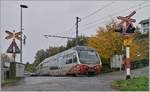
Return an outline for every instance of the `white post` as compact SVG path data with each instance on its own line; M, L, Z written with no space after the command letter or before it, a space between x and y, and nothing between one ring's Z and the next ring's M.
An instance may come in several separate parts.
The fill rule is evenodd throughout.
M130 47L126 47L126 58L130 58Z
M131 76L130 71L130 64L129 66L130 62L130 47L126 47L126 62L125 60L126 64L126 79L130 79L130 74Z

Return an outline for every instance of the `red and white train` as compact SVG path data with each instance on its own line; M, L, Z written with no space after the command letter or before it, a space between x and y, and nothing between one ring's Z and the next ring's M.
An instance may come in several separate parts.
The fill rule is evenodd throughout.
M70 49L57 54L48 58L47 58L40 63L37 67L36 70L37 68L36 74L39 75L56 75L54 76L61 75L76 75L74 76L81 75L92 74L96 74L96 75L100 73L102 66L101 60L100 57L94 48L92 48L85 46L77 46Z

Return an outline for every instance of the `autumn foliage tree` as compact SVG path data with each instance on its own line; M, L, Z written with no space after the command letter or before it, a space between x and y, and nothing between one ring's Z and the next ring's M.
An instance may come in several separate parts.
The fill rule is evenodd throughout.
M87 42L88 46L95 48L101 57L102 58L102 62L105 63L111 61L109 60L112 55L119 54L123 54L123 35L121 33L115 32L116 26L117 28L117 23L113 21L113 22L109 24L104 27L99 27L95 36L88 38L88 41ZM136 43L133 42L131 46L132 50L131 48L131 52L134 52L130 54L135 55L136 51L138 47L136 44Z
M140 56L133 56L132 54L132 58L135 60L148 59L149 59L149 33L145 34L137 33L134 38L135 41L138 45L137 44L138 48L137 52L139 52L136 54Z

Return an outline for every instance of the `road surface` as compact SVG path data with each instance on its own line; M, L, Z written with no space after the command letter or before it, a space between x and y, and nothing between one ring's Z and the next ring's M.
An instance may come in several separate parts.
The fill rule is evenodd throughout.
M12 86L6 86L2 87L2 90L7 91L115 91L115 90L111 88L111 83L114 79L115 80L125 79L125 71L120 71L122 72L114 72L110 73L102 74L98 76L90 77L51 77L47 76L31 77L26 77L23 79L18 83ZM145 75L149 75L149 67L144 67L146 68L136 69L131 71L132 77L137 76Z

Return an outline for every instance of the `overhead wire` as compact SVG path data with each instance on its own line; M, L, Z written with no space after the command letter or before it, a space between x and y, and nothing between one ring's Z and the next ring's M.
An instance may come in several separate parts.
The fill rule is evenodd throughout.
M82 25L82 27L93 24L106 19L107 18L109 18L109 15L114 16L117 14L119 14L126 11L130 10L132 8L136 8L134 7L140 6L148 2L149 1L145 2L144 2L137 5L132 6L129 8L124 9L116 12L103 17L99 19L95 20L92 22L88 23L84 25Z
M80 31L84 31L86 29L90 29L94 26L98 26L96 25L101 24L109 21L101 21L101 22L91 26L89 26L85 28L83 28L85 29ZM144 8L145 8L145 7L150 6L150 4L148 5L147 4ZM138 8L136 11L139 10ZM144 9L142 8L140 8L140 9ZM112 21L112 20L111 19L111 21Z
M84 20L88 18L89 17L90 17L100 11L110 6L115 2L113 1L105 5L101 8L93 12L86 16L82 17L82 21L84 18ZM74 24L73 27L72 26L69 30L59 33L55 33L58 35L59 34L60 35L66 33L70 31L72 31L75 26Z
M68 32L71 32L75 26L75 24L73 24L72 27L67 30L62 32L56 33L54 34L59 35L64 34Z
M83 27L83 26L87 26L88 25L94 24L93 26L96 26L97 24L104 23L104 21L102 21L102 20L105 20L110 17L109 16L105 16L105 17L101 18L101 20L100 19L96 20L94 23L88 23L88 24L82 26ZM113 13L108 15L112 15L112 17L116 16L116 14L119 14L123 12L125 12L131 9L133 6L127 9L125 9L115 13ZM142 8L141 5L147 3L147 2L146 2L136 5L136 7L138 6L141 6L135 9L137 11L138 10L141 8ZM148 5L145 5L143 7L147 7ZM112 18L113 20L114 18ZM98 21L96 22L96 21ZM99 22L97 23L97 22ZM135 7L135 6L134 6ZM101 21L102 21L102 22ZM96 23L96 24L95 24ZM88 27L89 28L89 27Z
M132 6L129 8L124 9L114 13L110 14L108 14L112 16L112 17L116 15L116 14L120 14L120 13L128 11L132 8L139 7L135 9L136 11L141 9L147 6L150 6L148 5L147 5L143 7L142 5L146 3L148 3L148 1L146 2L144 2L137 5ZM108 15L102 18L94 21L86 24L81 27L84 27L88 25L94 24L96 25L89 26L84 29L87 29L92 28L92 27L102 23L109 22L107 21L106 20L106 19L110 17ZM90 17L100 11L106 8L106 7L110 7L107 5L115 3L113 2L110 3L105 5L101 8L97 10L86 16L82 17L82 19L88 19L86 18ZM58 35L62 34L67 33L69 34L69 32L71 36L72 35L76 32L74 31L72 31L75 26L75 24L73 24L71 28L68 30L64 32L57 33L57 35L60 34ZM97 24L95 24L96 21ZM62 38L61 42L63 40ZM100 21L98 20L102 20L101 21ZM103 20L104 20L106 21L102 21ZM80 30L83 31L85 30ZM113 17L112 19L114 19ZM100 23L97 23L98 22Z
M93 12L88 15L81 18L83 20L84 18L84 20L88 18L89 17L90 17L95 14L104 9L111 6L111 5L116 2L113 2L115 1L111 2L105 5L101 8ZM76 33L74 32L76 31L72 32L72 33Z
M66 33L67 34L68 32L68 35L71 31L72 33L72 31L75 26L74 22L72 26L72 27L67 30L62 32L56 33L53 35L59 36L64 35ZM60 43L64 41L64 39L60 39L54 42L55 46L57 43ZM65 36L67 36L66 34Z
M82 17L82 21L84 18L84 20L88 18L89 17L90 17L95 14L99 12L100 11L104 10L105 8L110 7L114 2L115 4L114 0L113 2L111 2L105 5L101 8L93 12L86 16Z
M98 27L98 25L103 23L109 22L110 20L108 20L106 21L106 19L104 21L100 21L100 22L91 26L89 26L81 30L80 32L82 32L87 29L87 28L88 30L91 29L92 27L95 26L95 29L96 29L96 25ZM145 5L141 6L142 4L139 4L139 7L136 6L137 8L134 9L136 11L146 8L150 6L150 4ZM113 20L116 20L113 18ZM128 10L129 10L130 8ZM115 16L115 15L114 15ZM111 21L112 21L112 20Z

